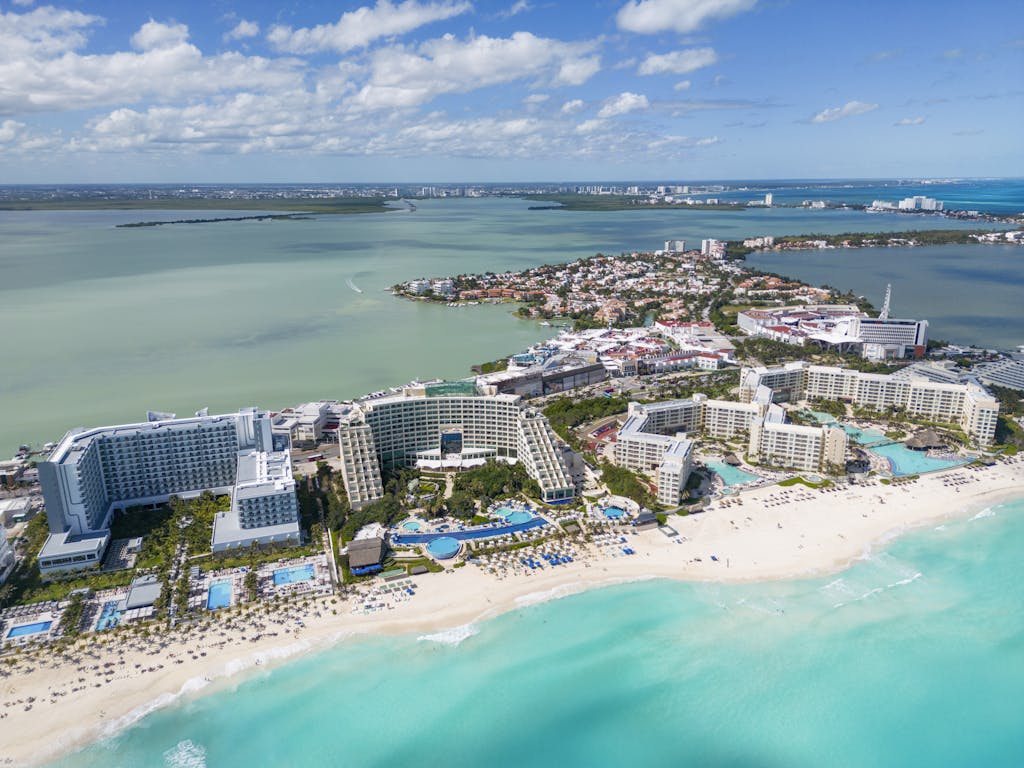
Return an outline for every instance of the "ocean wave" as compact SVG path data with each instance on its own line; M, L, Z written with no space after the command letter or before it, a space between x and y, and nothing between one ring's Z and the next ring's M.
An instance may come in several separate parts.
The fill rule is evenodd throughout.
M989 507L982 510L970 518L971 521L981 519L992 517L996 516L995 508Z
M180 742L170 749L163 753L164 763L169 768L206 768L206 751L204 747L187 739Z
M465 640L478 634L480 630L475 624L466 624L436 633L420 636L416 639L420 641L433 642L445 645L453 646L457 646Z
M849 600L840 602L834 604L832 608L840 608L847 605L865 600L894 588L907 585L913 583L924 575L920 572L916 572L911 575L888 584L870 589L863 593Z

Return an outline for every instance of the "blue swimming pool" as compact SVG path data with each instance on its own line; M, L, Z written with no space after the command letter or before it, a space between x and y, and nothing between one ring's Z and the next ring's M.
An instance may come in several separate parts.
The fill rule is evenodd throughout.
M886 445L870 448L870 451L887 459L892 470L894 476L902 476L925 473L962 465L968 463L970 459L941 459L929 457L925 452L908 449L902 443L891 443Z
M506 522L513 525L527 522L535 517L528 512L519 510L510 511L504 510L508 513L504 517Z
M415 520L409 520L401 525L401 529L411 531L416 531L422 529L422 522Z
M449 559L457 555L461 547L461 543L457 539L450 537L441 537L429 542L426 547L427 551L433 556L438 559Z
M887 439L883 433L879 431L870 429L866 430L862 430L848 425L841 425L848 436L861 445L868 446L883 442Z
M738 485L760 479L759 476L742 470L732 466L724 462L715 461L707 463L707 467L720 477L726 486Z
M619 519L626 515L625 509L615 506L609 506L602 509L602 512L605 517L612 519Z
M439 538L453 538L461 541L478 539L519 532L546 525L547 521L537 515L524 523L510 524L469 529L469 530L432 533L398 534L392 536L391 542L395 545L427 544Z
M24 637L30 635L42 633L48 631L52 625L52 621L42 621L33 623L21 625L13 627L9 630L6 636L8 638Z
M118 608L118 601L112 601L104 604L101 610L100 616L96 626L96 631L101 631L119 626L122 613Z
M207 610L214 610L231 606L232 589L231 580L223 580L212 583L208 591Z
M315 574L315 569L313 564L306 564L282 569L278 569L273 572L273 582L275 586L301 582L312 580Z

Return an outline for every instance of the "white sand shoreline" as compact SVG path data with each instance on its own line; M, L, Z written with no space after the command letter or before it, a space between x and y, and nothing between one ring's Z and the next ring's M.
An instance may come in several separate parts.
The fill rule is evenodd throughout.
M734 583L817 578L843 570L908 531L968 516L1024 495L1024 461L1016 459L985 469L953 469L901 485L870 484L825 493L800 486L757 488L702 515L670 518L670 524L687 540L678 545L655 530L628 537L635 556L614 558L593 554L581 561L520 576L498 578L472 566L418 578L417 596L388 610L366 615L350 613L350 603L319 600L301 614L304 627L271 623L258 631L235 613L235 628L228 630L224 621L214 623L204 636L168 634L161 645L124 636L115 648L92 640L97 656L75 661L55 660L0 677L0 765L35 766L122 730L151 712L190 696L205 695L236 684L259 667L269 669L288 660L337 645L346 638L377 634L439 635L430 640L452 643L474 631L476 625L506 612L599 588L647 579ZM100 671L82 672L84 665L99 665ZM964 478L963 483L950 487L953 478ZM32 696L35 700L27 711L24 703Z

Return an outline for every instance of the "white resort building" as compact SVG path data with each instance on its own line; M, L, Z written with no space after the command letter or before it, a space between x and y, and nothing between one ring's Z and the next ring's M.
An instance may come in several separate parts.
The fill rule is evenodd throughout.
M883 412L893 408L901 409L910 415L940 422L959 425L971 441L980 446L987 446L993 442L999 410L998 401L981 386L974 383L952 383L935 381L912 374L902 376L867 373L837 367L812 365L802 360L774 368L759 367L745 368L741 371L740 394L742 401L755 400L760 387L766 387L772 391L776 401L812 399L837 400Z
M212 546L216 550L258 542L299 540L298 516L289 450L275 450L269 415L252 407L233 414L177 419L172 417L142 423L69 431L39 469L50 533L37 559L42 573L77 570L99 566L111 537L109 529L114 512L131 507L166 503L171 496L196 497L206 491L232 495L232 510L216 517Z
M544 502L558 502L574 498L575 488L557 439L543 415L523 405L519 395L497 394L495 388L470 382L446 382L407 387L398 394L364 398L356 402L343 418L338 431L343 480L352 507L358 509L383 497L381 470L389 467L412 466L436 470L466 468L481 465L488 459L522 463L528 475L539 484Z
M679 505L692 467L693 442L687 437L689 433L700 432L709 437L727 439L743 436L748 437L748 454L751 460L776 466L811 471L817 471L844 463L847 439L843 429L828 426L814 427L786 423L783 409L772 402L772 392L762 387L750 403L707 399L706 395L698 394L689 399L646 404L630 402L626 421L619 431L614 450L615 463L633 470L656 473L658 503L670 506Z

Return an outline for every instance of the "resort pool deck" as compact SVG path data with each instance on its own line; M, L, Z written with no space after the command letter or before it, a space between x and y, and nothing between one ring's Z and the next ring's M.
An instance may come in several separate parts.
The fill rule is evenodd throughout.
M620 519L626 515L626 511L618 506L609 506L602 509L602 514L609 519Z
M46 632L52 627L52 621L41 621L33 623L16 626L11 628L6 634L6 638L14 638L23 637Z
M494 537L502 535L520 532L534 528L541 527L548 524L546 520L538 516L533 516L527 521L521 523L496 526L488 526L459 531L447 531L432 533L398 534L392 536L392 544L399 545L427 544L439 538L450 538L461 541Z
M207 606L207 610L215 610L231 606L232 590L232 584L230 580L221 580L211 584L208 591Z
M400 526L402 530L417 531L421 529L423 524L417 520L410 520L405 522Z
M727 487L746 483L761 479L760 476L742 470L720 461L711 461L705 465L721 478Z
M312 580L315 574L315 569L313 564L306 564L282 569L278 569L273 572L273 582L275 586L302 582Z
M930 457L924 452L908 449L902 443L895 443L869 448L870 451L886 459L891 467L893 475L897 477L930 472L949 468L969 463L970 459L943 459Z
M112 628L117 627L120 622L122 613L118 608L118 601L112 601L104 604L101 610L101 613L96 625L96 631L101 631Z

